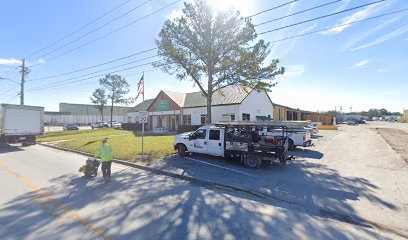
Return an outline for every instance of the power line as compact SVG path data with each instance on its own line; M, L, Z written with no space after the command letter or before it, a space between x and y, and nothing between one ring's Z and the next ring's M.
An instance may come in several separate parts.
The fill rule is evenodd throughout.
M264 13L267 12L280 8L287 5L291 4L295 2L299 1L301 0L294 0L287 2L272 8L265 10L249 16L245 18L251 18Z
M66 79L51 83L52 84L68 81L76 79L79 79L83 77L91 75L102 72L105 72L109 70L124 66L132 64L138 62L155 57L157 57L157 55L153 56L138 60L123 64L115 66L105 69L104 69L90 73L89 73L79 76L67 79ZM150 62L148 63L147 63L135 66L136 67L138 67L150 64L154 62Z
M7 103L8 103L13 100L17 97L19 96L19 94L15 94L17 95L14 95L4 102Z
M115 21L127 15L143 6L152 1L153 0L147 0L141 4L131 9L123 14L119 16L114 18L106 23L94 29L67 43L55 49L44 54L37 58L42 58L59 50L76 42L93 33L105 27Z
M74 31L55 41L49 45L40 49L35 52L25 57L28 58L38 53L43 51L43 50L47 49L64 40L78 32L79 32L87 27L100 19L101 19L109 14L114 11L118 9L132 0L126 0L112 9L106 12L105 13L89 22L80 28Z
M67 87L63 85L70 84L68 83L62 83L64 84L54 85L56 86L51 86L47 88L40 88L32 90L30 91L37 91L47 89L55 89L63 87ZM125 77L126 77L140 74L148 72L156 71L160 69L158 68L153 68L153 69L141 71L138 72L125 75L122 76ZM103 75L95 76L90 78L82 79L81 82L85 81L90 79L99 77L104 76L106 75L104 73ZM94 79L92 82L86 83L82 83L79 85L74 85L76 86L80 86L84 84L94 83ZM81 81L74 81L76 82L80 82ZM72 83L71 81L70 83Z
M16 84L21 84L9 78L6 78L0 77L0 80L6 80L12 82Z
M310 11L316 9L324 7L335 3L343 1L344 0L337 0L330 2L313 7L291 14L281 17L266 21L259 24L256 24L255 27L256 27L269 23L279 20L287 18L293 16Z
M408 11L408 8L406 8L400 10L383 14L367 18L351 22L343 24L337 25L330 27L324 28L310 32L305 33L296 35L294 36L288 37L281 39L273 41L270 43L274 43L283 41L295 38L312 34L328 30L339 27L350 25L374 19L379 18L390 15L396 14L401 12Z
M88 45L104 38L123 29L128 27L142 20L159 12L177 3L183 1L181 0L177 0L167 5L148 14L125 25L97 38L94 39L86 43L75 48L64 52L46 61L49 62L69 53L80 49ZM36 65L31 66L32 67Z
M386 1L384 0L381 0L370 3L361 5L351 8L333 13L310 19L299 22L281 27L277 28L267 31L262 32L257 35L260 35L276 31L291 27L295 26L309 22L317 20L331 16L346 12L350 11L367 6L375 4Z
M19 87L19 85L15 85L17 86L14 86L11 88L2 92L0 95L0 97L4 97L5 95L18 87Z
M158 49L156 48L152 48L147 50L146 50L135 53L130 55L112 60L99 64L76 70L59 74L43 77L31 79L28 81L35 81L45 79L53 78L57 77L71 74L94 68L109 64L115 62L123 60L129 58L145 53Z
M82 78L77 80L71 81L68 80L74 80L72 79L68 79L56 82L38 87L36 88L30 89L30 91L34 91L35 90L48 88L53 86L54 85L62 85L71 83L78 82L98 77L102 77L109 73L109 74L118 72L125 71L139 67L148 65L159 62L161 61L154 61L152 62L151 62L134 66L117 70L115 71L108 72L100 75L88 77L89 78Z

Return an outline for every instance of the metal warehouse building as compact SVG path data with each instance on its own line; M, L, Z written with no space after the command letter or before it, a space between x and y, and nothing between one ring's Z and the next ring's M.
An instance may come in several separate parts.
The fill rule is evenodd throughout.
M85 104L61 103L59 105L59 112L45 112L44 117L44 122L47 124L64 124L68 123L87 124L102 121L102 117L100 112L95 105ZM113 120L120 122L128 122L128 111L133 108L131 107L114 106L113 111ZM110 121L110 106L106 106L103 111L103 121L108 122Z

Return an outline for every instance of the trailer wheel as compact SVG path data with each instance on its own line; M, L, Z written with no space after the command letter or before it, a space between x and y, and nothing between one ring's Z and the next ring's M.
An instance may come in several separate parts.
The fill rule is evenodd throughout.
M295 148L295 147L294 143L292 139L288 139L288 149L289 151L293 151Z
M262 160L259 156L255 155L245 155L244 157L244 161L245 165L249 168L253 168L253 169L257 168L261 165L262 161Z
M185 157L186 156L186 152L187 150L185 145L183 144L179 144L177 148L179 156L181 157Z

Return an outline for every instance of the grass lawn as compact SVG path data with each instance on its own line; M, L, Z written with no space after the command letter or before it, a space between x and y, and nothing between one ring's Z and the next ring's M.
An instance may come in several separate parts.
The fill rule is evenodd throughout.
M141 153L141 136L136 136L130 131L110 129L100 129L98 130L87 130L63 132L59 132L47 133L37 139L38 142L60 141L62 142L56 144L59 146L91 153L94 154L96 149L101 143L102 138L106 137L108 138L108 142L112 147L114 159L115 158L131 161L137 161ZM148 156L148 160L155 160L174 153L173 146L173 136L144 136L144 153ZM60 140L70 140L68 141L62 141Z

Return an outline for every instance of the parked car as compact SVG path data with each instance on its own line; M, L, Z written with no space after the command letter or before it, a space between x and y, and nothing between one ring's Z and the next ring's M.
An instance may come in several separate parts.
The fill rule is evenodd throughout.
M79 130L78 126L75 124L65 124L63 127L63 129L64 131L69 130Z
M118 129L122 128L122 124L118 122L114 121L113 121L111 125L113 127L111 128Z
M315 135L319 133L319 131L316 126L315 126L311 124L306 126L305 125L304 129L309 131L311 135Z
M109 126L109 124L105 122L95 122L97 123L92 123L91 126L92 129L97 128L108 128Z

